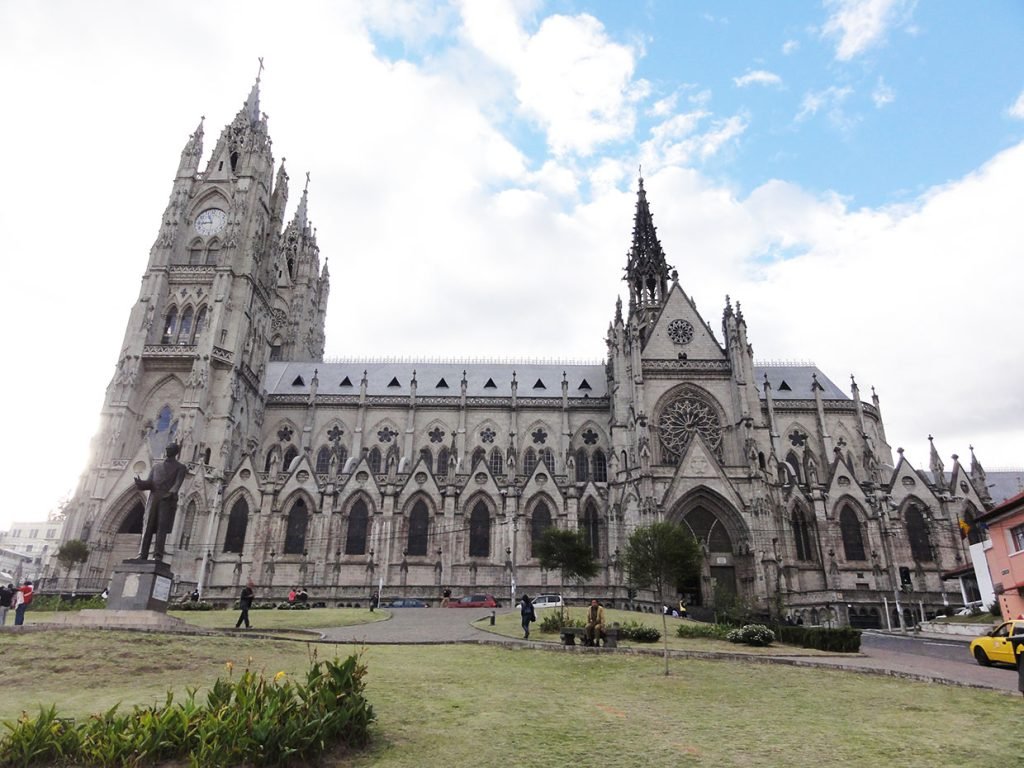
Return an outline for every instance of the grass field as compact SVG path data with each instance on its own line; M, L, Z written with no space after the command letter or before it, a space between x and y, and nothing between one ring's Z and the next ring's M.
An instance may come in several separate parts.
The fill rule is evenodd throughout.
M1020 700L1003 694L838 672L726 661L672 659L668 678L661 658L631 655L550 653L527 648L466 645L357 647L262 639L250 634L206 637L76 630L0 635L0 652L5 668L0 719L9 720L42 704L56 703L62 716L84 717L117 703L146 705L164 701L166 691L208 686L227 671L226 662L276 673L301 674L314 654L322 658L360 652L369 668L367 694L377 713L373 745L365 754L324 762L329 766L538 766L566 766L610 762L641 766L928 766L990 766L1004 763L1019 751ZM966 712L970 715L970 739L963 737Z

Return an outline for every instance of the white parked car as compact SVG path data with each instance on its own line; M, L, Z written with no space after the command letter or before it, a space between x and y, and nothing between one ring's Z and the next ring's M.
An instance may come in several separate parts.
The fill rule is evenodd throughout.
M553 607L562 607L564 604L561 594L541 594L532 598L532 602L535 610Z

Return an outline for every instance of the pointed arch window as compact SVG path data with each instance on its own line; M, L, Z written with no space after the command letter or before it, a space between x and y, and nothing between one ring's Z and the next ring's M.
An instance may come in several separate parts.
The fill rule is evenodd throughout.
M422 500L418 500L410 511L407 544L406 550L409 556L425 556L427 552L429 525L429 513L426 503Z
M207 327L208 319L208 307L204 305L201 306L196 315L194 332L192 336L193 341L198 340Z
M791 452L786 456L786 463L791 470L794 481L798 484L802 482L801 475L800 462L795 454Z
M485 460L486 454L485 448L478 447L473 451L470 468L474 470L480 462Z
M247 528L249 512L248 504L245 498L239 498L230 510L223 551L241 553L243 549Z
M330 464L331 454L330 449L326 446L322 446L317 452L315 468L316 474L328 474L330 469Z
M912 504L907 507L904 517L912 556L916 562L931 562L933 558L928 529L928 523L920 507Z
M197 240L191 244L189 251L189 265L201 265L204 260L204 250L201 241Z
M429 472L433 473L433 455L429 448L424 447L420 451L420 457Z
M803 561L810 561L815 560L814 549L812 548L811 527L807 520L805 512L799 508L794 510L791 520L791 525L793 533L797 559Z
M844 556L847 561L865 560L866 556L861 527L857 514L850 506L844 506L840 514L840 529L844 550Z
M288 471L291 467L292 464L298 455L298 449L294 446L289 446L284 454L282 468L283 471Z
M336 475L341 475L344 471L348 456L347 449L343 446L336 446L335 453L337 457L337 462Z
M474 507L470 517L469 557L490 557L490 512L485 502L479 500Z
M135 504L124 518L121 523L118 529L119 534L143 534L143 521L145 510L144 504L140 501Z
M500 477L502 473L504 462L503 455L501 449L495 446L491 451L489 457L488 466L492 474L496 477Z
M264 470L265 474L271 472L276 462L275 460L280 454L280 452L276 445L268 451L265 461Z
M715 512L704 506L700 505L695 507L685 515L684 521L698 542L706 546L709 552L729 553L733 551L732 539L724 525Z
M537 465L537 456L535 450L531 447L525 450L523 457L523 473L528 476L532 475Z
M555 463L554 454L551 448L546 447L539 450L539 457L552 475L555 474Z
M536 557L536 548L545 531L552 526L552 520L551 513L548 506L544 501L540 501L534 507L530 523L530 529L531 557Z
M164 330L161 339L161 344L172 344L176 337L178 322L178 311L176 306L172 306L168 311L165 317Z
M447 475L450 454L448 447L442 447L438 454L436 475L439 476L446 477Z
M190 545L197 512L197 505L194 499L187 506L186 512L183 521L179 542L179 549L187 549Z
M388 450L385 464L386 468L386 471L391 472L393 466L397 472L400 461L400 452L397 445L392 445Z
M367 532L369 515L367 505L363 499L358 499L353 505L349 514L348 527L346 536L345 555L366 555Z
M605 455L602 450L596 449L591 457L593 478L595 483L607 483L607 463Z
M210 245L207 251L205 263L208 265L216 265L219 263L221 247L219 242L215 241L210 244Z
M300 498L293 505L288 515L284 547L284 554L302 554L305 549L309 512L305 500Z
M601 546L600 537L599 520L596 506L593 500L588 500L586 505L582 523L582 531L586 542L590 549L592 555L596 558L600 556Z
M381 463L382 457L379 448L373 447L367 455L367 462L372 473L379 474L381 470Z
M189 305L182 313L178 332L177 336L178 344L182 345L186 345L190 343L194 316L193 308Z
M585 449L581 448L576 451L575 458L575 478L577 482L586 482L589 477L589 461L587 453Z

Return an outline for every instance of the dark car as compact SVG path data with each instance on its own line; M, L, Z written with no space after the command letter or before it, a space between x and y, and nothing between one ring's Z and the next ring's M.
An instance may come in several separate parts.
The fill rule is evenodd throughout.
M453 608L493 608L497 607L497 602L493 595L485 594L471 594L450 601L448 607Z
M397 598L393 599L382 601L382 607L387 608L424 608L428 607L427 603L423 600L412 598Z

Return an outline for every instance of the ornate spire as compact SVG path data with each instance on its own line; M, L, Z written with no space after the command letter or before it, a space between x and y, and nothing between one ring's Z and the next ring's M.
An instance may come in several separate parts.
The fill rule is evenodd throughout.
M639 179L637 200L633 232L633 243L627 255L626 279L630 287L630 303L640 309L651 305L660 306L664 301L667 294L669 276L672 269L667 263L665 255L657 235L641 175Z
M991 501L991 497L988 490L987 475L983 467L976 457L974 451L973 445L969 446L971 453L971 458L970 475L976 490L977 490L982 501L987 503Z
M928 438L930 445L930 470L933 475L933 479L937 487L944 490L946 487L946 480L944 470L944 465L933 442L933 436L929 434Z

